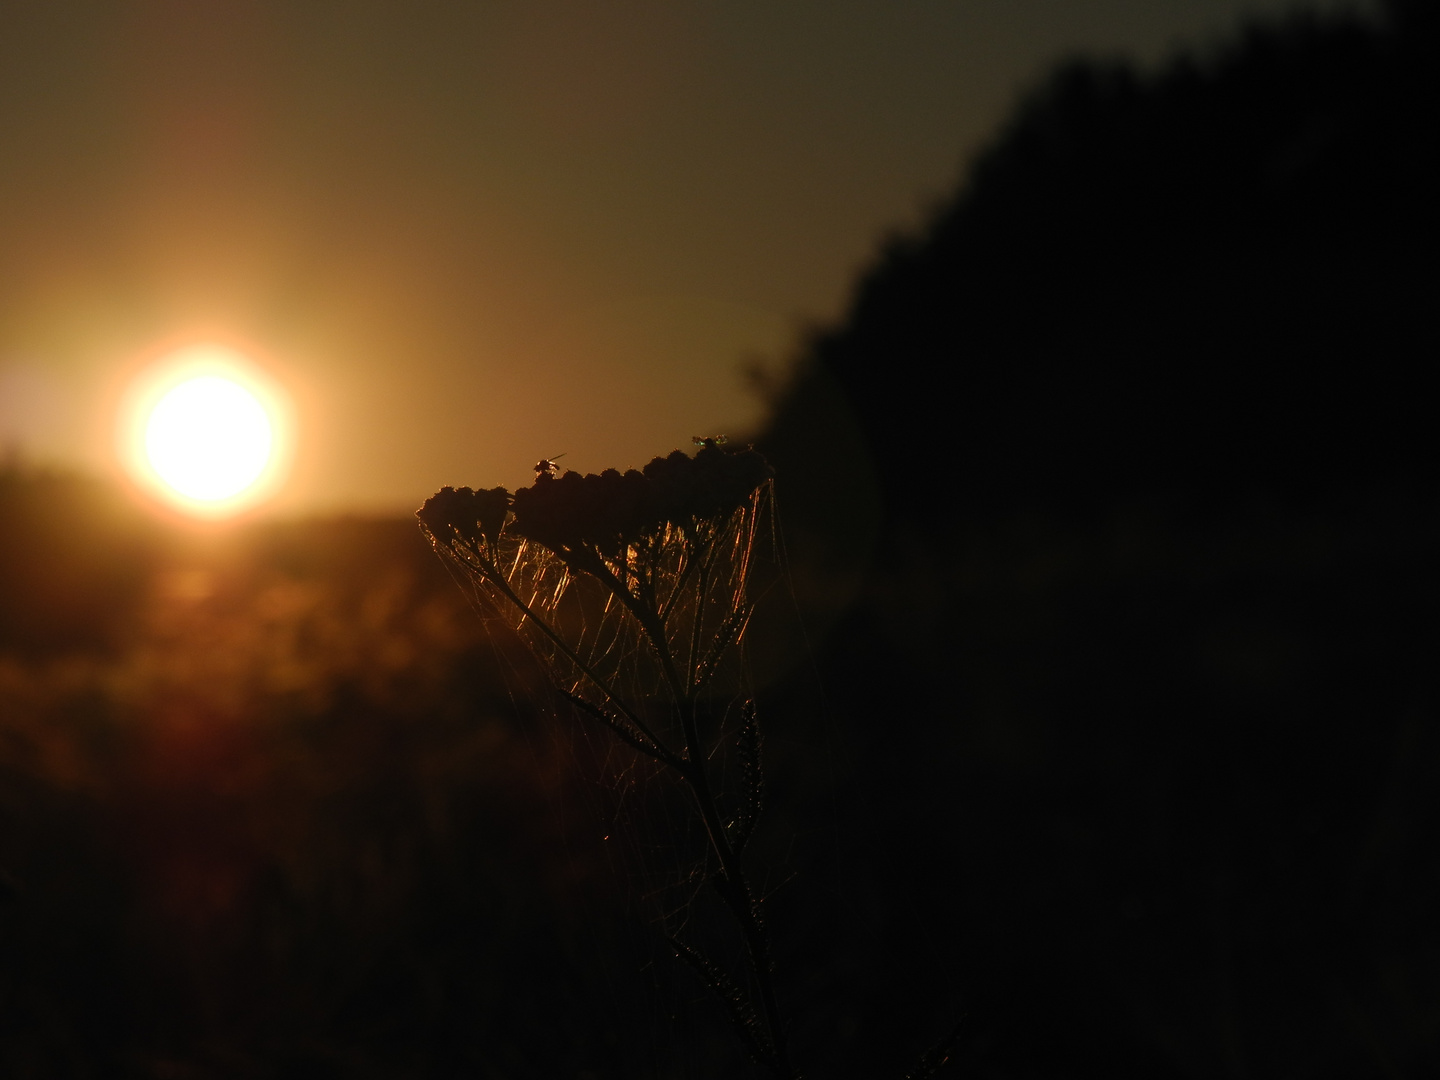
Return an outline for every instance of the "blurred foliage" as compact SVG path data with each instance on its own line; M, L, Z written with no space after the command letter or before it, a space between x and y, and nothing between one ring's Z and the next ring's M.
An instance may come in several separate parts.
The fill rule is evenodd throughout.
M844 1046L858 1075L882 1066L867 1029L914 1032L960 1005L970 1010L958 1071L974 1076L1424 1076L1440 1067L1440 898L1428 870L1440 825L1440 582L1428 371L1440 349L1434 316L1440 147L1436 4L1390 4L1384 21L1303 18L1251 30L1209 58L1181 58L1153 75L1083 61L1064 66L1029 100L923 232L893 239L858 285L847 319L814 335L759 447L772 462L803 603L831 617L818 639L826 710L791 709L795 745L825 746L836 779L792 774L792 798L834 808L836 844L803 851L800 883L776 903L830 924L792 965L812 977L814 1044Z
M0 911L0 1072L7 1076L310 1076L635 1074L657 1057L648 1044L620 1045L619 1033L649 1017L654 985L623 965L630 900L596 831L598 766L540 718L546 706L513 643L490 639L411 521L345 520L182 531L147 520L100 486L69 477L11 473L1 480L0 528L9 545L0 573L14 636L0 655L0 851L8 902Z
M131 629L126 620L134 613L153 555L138 519L127 511L119 495L96 481L69 475L46 476L43 481L16 467L0 466L0 611L0 651L35 655L58 651L112 647Z
M1428 370L1440 348L1434 309L1440 145L1434 118L1440 97L1434 5L1426 0L1383 28L1361 21L1309 18L1250 29L1238 43L1207 59L1181 58L1150 77L1121 65L1065 64L1029 99L922 233L893 237L859 282L846 320L816 332L762 447L788 481L793 518L806 500L836 507L838 475L859 495L868 476L881 477L887 516L920 523L1034 506L1080 514L1123 497L1179 502L1200 510L1241 502L1254 493L1312 507L1385 478L1420 488L1440 479L1428 442Z

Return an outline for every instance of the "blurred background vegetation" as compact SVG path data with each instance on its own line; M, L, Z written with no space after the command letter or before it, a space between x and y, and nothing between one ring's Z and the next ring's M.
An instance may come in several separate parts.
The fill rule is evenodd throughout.
M775 465L793 588L753 630L772 781L761 838L776 875L768 907L798 1058L812 1075L895 1075L963 1010L958 1076L1423 1076L1440 1067L1440 897L1430 875L1440 811L1434 399L1424 375L1436 358L1437 37L1433 3L1392 3L1384 21L1300 20L1250 31L1208 61L1180 59L1153 76L1077 62L1040 87L924 231L894 239L858 286L846 320L813 333L757 441ZM660 844L665 815L586 738L557 729L523 656L478 620L410 521L339 519L185 531L153 520L100 482L10 466L0 481L0 1071L17 1077L722 1076L744 1069L718 1011L665 955L632 860L601 838L630 829Z

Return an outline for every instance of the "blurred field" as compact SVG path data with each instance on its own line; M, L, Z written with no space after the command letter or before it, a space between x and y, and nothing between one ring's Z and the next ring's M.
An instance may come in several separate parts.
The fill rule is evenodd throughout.
M411 521L346 520L186 532L148 520L101 485L72 477L8 473L0 479L0 860L9 900L1 912L0 1071L9 1076L170 1076L573 1075L625 1059L613 1013L643 1007L643 987L625 983L638 963L615 963L627 900L596 833L597 765L539 716L545 701L525 685L525 661L492 642Z
M770 795L755 847L798 1057L842 1076L894 1072L967 1009L962 1066L984 1077L1073 1075L1104 1064L1114 1075L1195 1077L1288 1063L1294 1076L1421 1075L1436 1053L1434 886L1426 872L1438 822L1434 701L1437 518L1427 502L1402 493L1316 514L1255 505L1205 520L1134 504L1080 519L1033 513L954 522L944 534L892 531L885 560L859 576L814 564L797 529L795 586L811 635L772 617L757 624ZM0 671L0 854L8 899L0 911L0 1069L16 1077L736 1076L746 1069L717 1007L662 946L662 923L708 917L669 900L686 868L683 808L627 755L556 716L525 658L479 618L407 521L329 521L184 534L150 524L99 486L69 478L9 474L0 488L7 626ZM833 609L837 580L851 580L850 605Z

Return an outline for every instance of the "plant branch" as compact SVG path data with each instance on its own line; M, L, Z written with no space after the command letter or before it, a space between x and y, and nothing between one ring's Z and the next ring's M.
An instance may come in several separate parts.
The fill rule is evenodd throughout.
M636 729L662 753L666 762L681 767L681 761L649 728L574 651L567 643L516 594L493 561L485 558L473 544L466 544L467 549L476 559L485 577L566 656L569 661L596 686ZM628 590L620 586L622 600L629 596ZM609 580L619 585L611 574Z
M558 692L576 708L607 725L614 734L632 747L657 761L679 768L684 764L676 759L667 751L645 738L639 733L628 728L618 719L607 714L593 703L576 694L561 687L557 687Z

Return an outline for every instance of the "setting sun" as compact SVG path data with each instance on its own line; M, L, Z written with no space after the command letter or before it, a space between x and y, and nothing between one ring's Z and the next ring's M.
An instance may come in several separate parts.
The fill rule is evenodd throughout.
M217 376L198 376L167 392L150 413L145 432L145 449L150 464L165 482L185 497L208 502L227 499L245 490L260 477L270 457L273 436L269 419L255 395L236 382Z
M224 347L205 345L179 350L146 369L132 384L122 407L120 451L131 477L154 495L192 515L224 517L259 501L272 492L280 481L288 434L285 398L273 381L243 355Z

